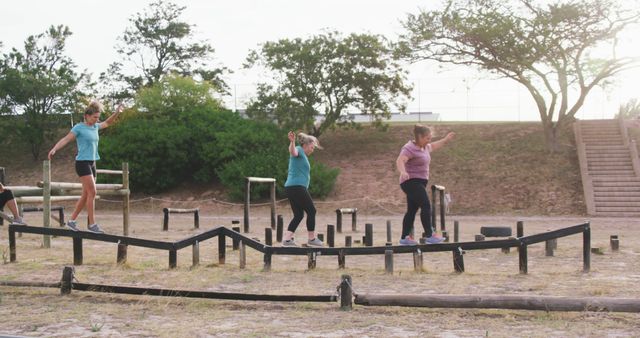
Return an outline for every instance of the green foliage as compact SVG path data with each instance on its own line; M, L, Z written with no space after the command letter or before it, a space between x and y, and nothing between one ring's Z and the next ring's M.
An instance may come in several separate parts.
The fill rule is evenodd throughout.
M640 100L634 98L619 107L619 111L616 115L616 118L632 119L636 118L640 118Z
M70 58L64 55L67 38L72 34L68 27L63 26L51 27L44 33L28 37L24 44L24 52L13 49L10 53L0 56L0 114L16 115L15 124L11 126L21 141L30 146L30 150L34 159L38 159L43 143L52 137L61 125L58 118L50 116L76 110L82 95L79 86L85 75L76 71L76 66Z
M607 0L589 0L581 1L567 0L555 1L549 4L526 0L513 1L491 0L445 0L441 10L422 11L416 15L409 15L404 24L406 31L398 42L397 53L412 61L429 60L452 65L467 65L485 70L500 77L510 78L522 84L529 92L537 106L541 118L548 150L559 151L559 136L572 121L592 89L638 62L640 58L619 56L616 49L619 34L627 28L640 22L640 11L632 7L623 8L622 2ZM601 54L601 50L609 50L610 54ZM596 54L604 57L596 58L590 56Z
M314 197L325 198L332 191L335 185L336 180L340 172L340 168L331 168L321 163L311 160L311 176L309 190L310 194Z
M117 50L121 57L121 61L112 63L108 71L101 74L101 82L108 85L102 91L107 92L109 97L117 99L125 99L132 98L139 88L152 86L168 74L175 74L188 77L197 76L200 80L210 83L217 92L225 92L229 89L222 77L228 70L223 67L213 67L208 62L214 52L214 48L206 42L195 42L194 37L194 26L181 20L181 16L186 7L182 7L170 2L159 0L150 4L144 12L137 13L129 20L131 25L124 32ZM128 73L124 69L133 68L137 69L135 73Z
M254 119L276 122L285 129L303 129L316 136L321 135L324 131L337 125L344 126L357 126L345 112L352 110L371 115L379 125L383 118L389 118L392 106L404 112L403 99L409 96L410 87L404 83L406 74L392 57L391 48L385 39L379 35L359 34L351 34L345 37L336 32L332 32L305 39L283 39L276 42L266 42L259 51L253 51L247 59L246 67L263 66L273 74L273 79L277 86L262 84L258 85L258 96L247 106L247 114ZM315 119L320 114L323 119L319 125L315 125Z

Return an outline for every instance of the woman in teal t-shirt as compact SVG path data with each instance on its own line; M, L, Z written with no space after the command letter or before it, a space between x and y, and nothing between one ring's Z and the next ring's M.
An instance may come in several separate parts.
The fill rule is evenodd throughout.
M310 164L307 156L311 154L316 147L322 150L316 137L299 132L298 136L301 146L295 146L295 134L290 130L288 137L290 142L289 149L290 154L287 179L285 183L285 191L291 206L294 216L289 225L282 242L282 246L296 246L293 237L295 231L306 213L308 218L306 222L308 233L308 238L307 245L319 247L323 246L323 242L316 238L315 227L315 218L316 210L308 190L310 179Z
M76 172L79 177L82 184L82 194L75 207L75 209L70 219L66 224L71 230L78 231L76 220L82 209L86 207L88 215L88 230L97 233L105 233L95 221L95 206L96 186L95 182L96 170L95 161L100 159L98 152L99 135L98 131L108 127L114 123L117 117L124 109L122 105L119 105L114 113L102 123L98 122L103 108L99 102L93 101L89 105L85 110L84 115L84 122L76 124L66 136L59 140L51 150L48 155L50 161L56 152L70 142L76 140L78 150L75 165Z

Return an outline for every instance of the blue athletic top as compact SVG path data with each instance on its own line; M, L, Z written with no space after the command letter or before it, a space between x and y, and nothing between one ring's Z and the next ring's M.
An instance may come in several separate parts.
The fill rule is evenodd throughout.
M310 164L308 158L305 153L301 146L296 146L298 153L297 157L290 155L289 162L287 179L284 186L286 187L293 186L303 186L306 188L308 188L310 180Z
M100 159L98 152L99 135L100 123L96 123L92 126L89 126L82 122L75 125L70 131L75 134L78 152L76 157L76 161L94 161Z

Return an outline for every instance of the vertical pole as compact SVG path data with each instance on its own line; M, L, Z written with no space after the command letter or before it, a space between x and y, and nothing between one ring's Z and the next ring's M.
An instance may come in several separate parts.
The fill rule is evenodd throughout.
M117 252L117 264L124 264L126 263L127 255L127 250L128 246L126 244L118 243Z
M271 270L272 258L271 248L265 248L264 256L263 258L264 264L263 271L267 272Z
M271 185L270 197L271 199L271 227L272 229L276 229L276 182L274 181Z
M450 240L448 232L445 230L443 230L442 233L443 239L444 237L444 242L450 242Z
M351 247L352 245L352 236L345 236L345 247Z
M316 236L320 241L324 242L325 238L324 240L324 234L320 233L317 233Z
M72 287L72 283L74 276L74 268L69 266L65 266L63 269L63 273L61 283L60 282L61 288L61 295L66 295L71 293Z
M520 274L527 274L528 272L528 263L527 250L527 246L525 243L521 242L519 248L519 268Z
M265 230L265 244L269 246L272 246L273 242L272 237L272 231L273 229L269 227L266 227Z
M1 184L6 185L5 176L5 169L4 167L0 167L0 183L3 183Z
M169 268L172 269L177 267L177 251L174 249L170 250L169 251Z
M550 256L554 256L554 253L552 240L549 240L545 241L545 256L552 257Z
M338 252L338 259L339 269L344 269L346 265L346 255L343 249Z
M218 253L219 263L220 265L225 264L226 252L226 237L223 233L218 236Z
M446 226L445 223L445 209L444 194L444 190L440 190L439 192L440 214L440 225L441 231L444 231Z
M73 237L73 247L74 265L82 265L83 263L83 249L82 238Z
M60 207L58 210L59 216L59 225L60 227L64 227L65 223L64 216L64 207Z
M393 251L390 247L392 243L387 243L387 247L388 247L385 251L385 273L389 274L393 274Z
M338 233L342 233L342 214L339 208L335 210L336 214L336 221L337 231Z
M417 272L422 272L423 270L423 255L422 251L418 248L417 250L413 252L414 270Z
M129 236L130 216L130 198L129 175L129 169L128 162L122 162L122 171L123 179L122 177L123 185L123 189L126 189L126 193L123 197L123 236Z
M163 221L163 226L162 231L168 231L169 219L169 212L168 208L163 208L163 214L164 212Z
M241 241L239 247L239 268L241 269L245 269L246 265L246 247L245 243Z
M194 267L198 266L200 262L199 249L199 241L195 241L193 245L192 246L192 266Z
M352 218L352 231L355 232L357 231L357 208L355 208L353 209Z
M239 246L239 240L234 237L233 239L232 237L232 250L238 250ZM232 230L239 233L240 231L240 227L232 227Z
M352 310L353 299L352 286L352 277L349 275L342 275L341 279L342 279L340 286L340 293L341 305L340 309L343 310L348 311Z
M283 235L283 228L284 226L283 221L283 217L282 215L278 215L277 218L276 237L276 241L280 243L281 241L282 243Z
M50 227L51 205L51 190L50 188L51 178L50 161L46 159L43 163L43 225L46 229ZM50 235L43 235L43 248L50 248Z
M369 223L365 224L365 246L373 246L373 224Z
M520 238L524 236L523 221L517 221L517 238Z
M459 223L456 219L454 222L454 242L459 242Z
M245 178L246 181L245 184L245 193L244 214L244 233L248 233L249 231L249 219L250 197L250 181L248 177Z
M199 208L196 208L196 209L194 213L194 226L197 230L199 227Z
M459 273L461 273L465 271L463 255L463 251L459 246L458 248L453 250L453 260L454 270Z
M611 235L610 238L610 242L611 250L614 252L619 251L619 240L618 235Z
M386 241L388 242L392 242L392 235L391 230L392 232L391 221L389 220L387 220L386 227L386 232L387 236Z
M590 271L591 245L591 237L590 222L587 222L585 228L583 232L583 272L586 272L585 273Z
M334 247L335 245L335 226L330 224L328 224L327 227L327 243L329 247Z
M432 185L431 188L432 195L431 202L431 227L435 229L436 225L436 214L437 216L436 209L436 189L435 185Z
M12 225L9 225L8 238L9 236L9 246L10 262L15 262L16 260L16 239L15 232Z
M310 252L307 254L308 258L308 269L311 270L315 269L316 267L316 258L317 256L316 252Z

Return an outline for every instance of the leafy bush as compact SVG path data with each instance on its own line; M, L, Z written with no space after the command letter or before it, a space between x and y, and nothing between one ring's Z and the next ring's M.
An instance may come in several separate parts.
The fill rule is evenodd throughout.
M312 161L311 162L311 180L310 184L309 189L310 194L314 197L323 198L327 196L333 189L335 185L335 182L340 172L340 168L331 168L321 163Z

